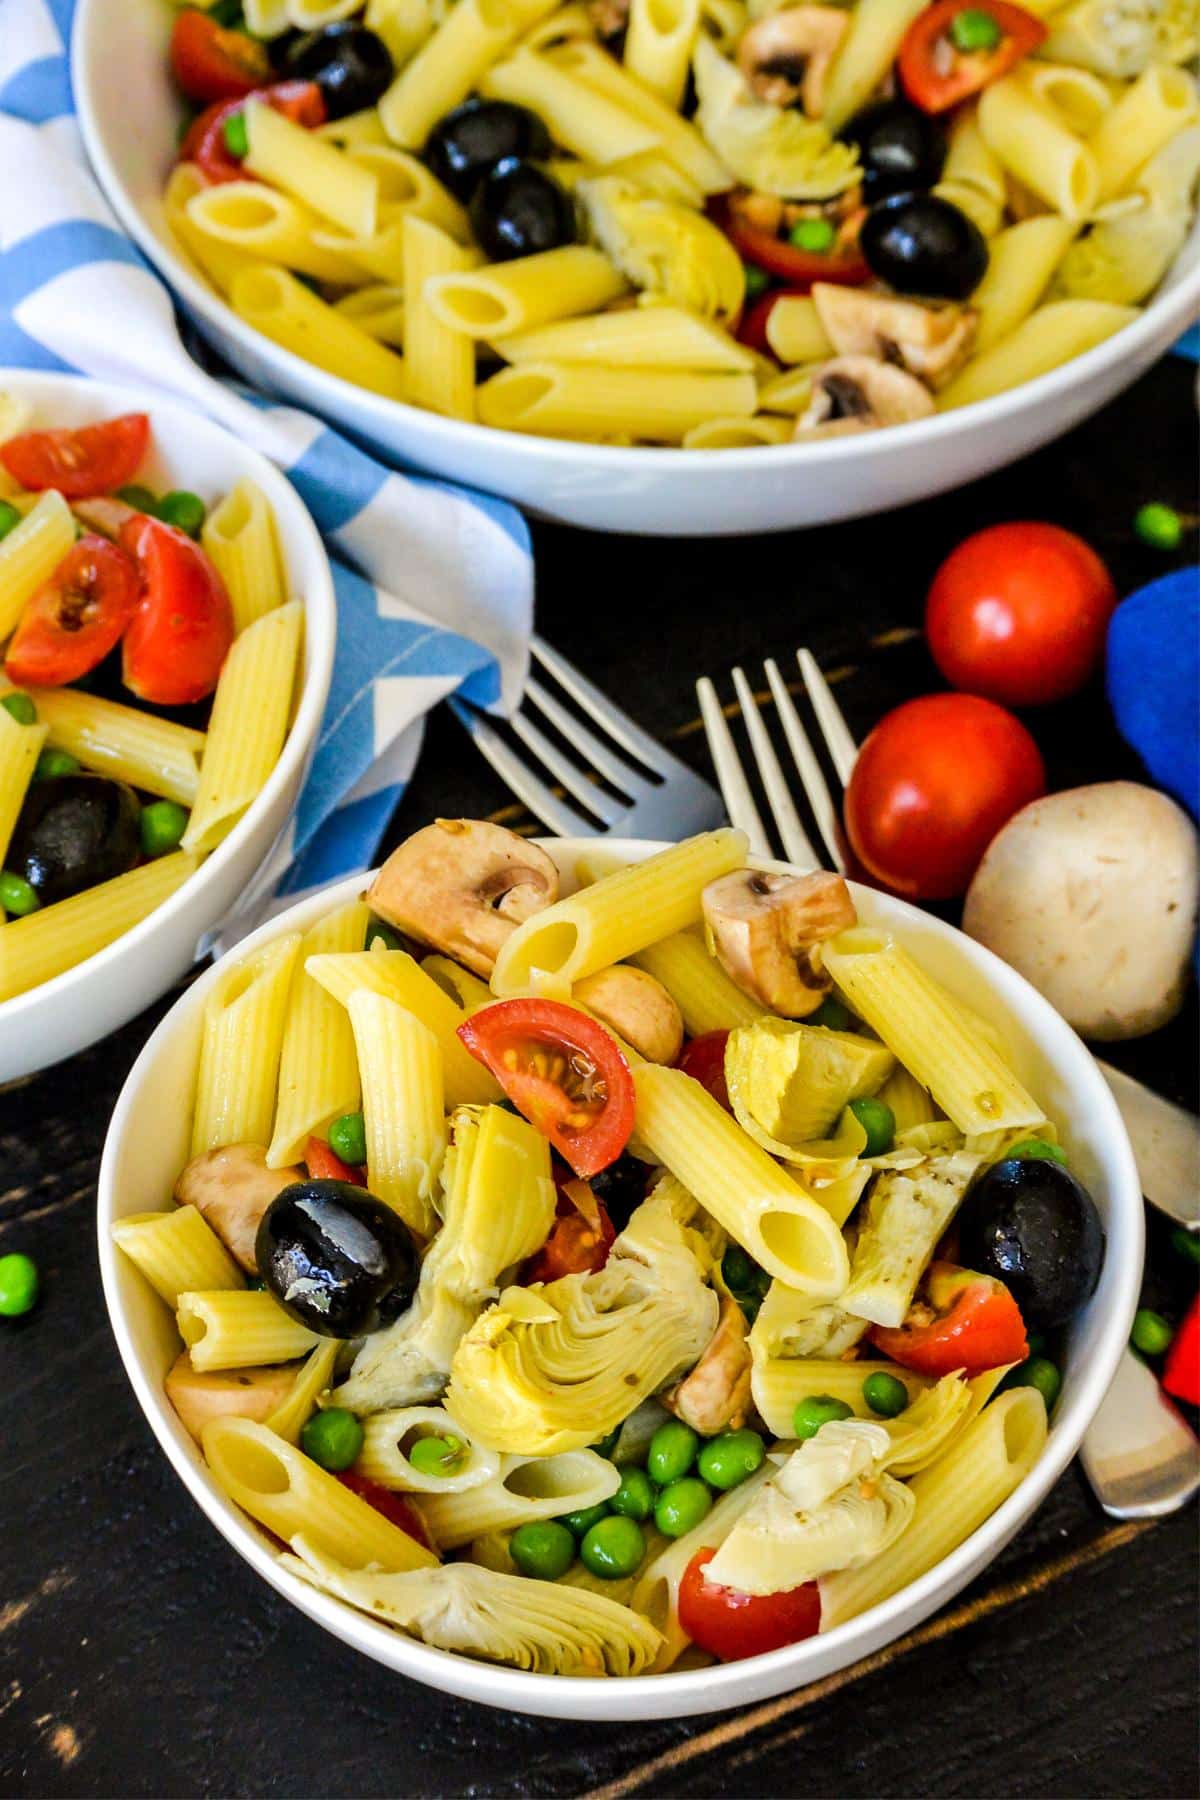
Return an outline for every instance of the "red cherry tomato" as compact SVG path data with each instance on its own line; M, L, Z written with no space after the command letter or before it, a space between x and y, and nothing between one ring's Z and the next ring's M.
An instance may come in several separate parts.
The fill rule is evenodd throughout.
M323 1179L336 1180L366 1187L363 1171L347 1164L332 1151L327 1142L315 1136L309 1136L305 1150L304 1159L310 1179Z
M123 641L123 681L136 696L154 705L181 705L197 701L212 693L234 634L231 604L222 579L203 551L185 533L145 515L137 515L120 529L120 545L136 562L142 594Z
M679 1621L683 1630L695 1644L724 1662L739 1660L774 1650L810 1637L819 1631L821 1603L818 1583L812 1581L790 1590L764 1596L753 1596L706 1580L704 1570L716 1551L710 1547L699 1550L687 1566L681 1581L678 1600Z
M916 17L903 40L897 61L898 79L910 99L928 113L941 113L1007 73L1023 57L1042 43L1048 29L1038 18L1006 0L939 0ZM987 13L1000 31L998 42L990 49L960 51L951 34L955 18L962 13Z
M1171 1343L1164 1368L1162 1383L1167 1392L1192 1405L1200 1405L1200 1299L1195 1300Z
M28 600L6 655L5 672L17 685L58 686L76 680L95 668L118 642L134 614L140 596L137 572L125 553L102 537L90 535L78 540L47 582Z
M231 153L225 140L225 126L228 119L242 109L242 99L235 99L211 104L193 121L180 146L179 161L196 163L209 185L252 178L239 158ZM325 123L326 109L319 87L313 82L291 81L256 90L256 96L294 122L310 129Z
M857 248L837 247L831 253L802 250L770 232L747 225L722 198L710 203L710 215L745 260L780 278L798 292L807 293L814 282L822 281L850 285L862 285L871 278L871 272Z
M585 1181L576 1179L564 1183L560 1189L555 1223L545 1244L526 1264L522 1276L524 1283L553 1281L566 1274L595 1272L605 1266L616 1232L606 1208Z
M240 31L221 27L214 19L199 10L188 8L176 15L170 43L170 66L176 82L189 99L205 102L239 98L270 81L271 65L265 46Z
M422 1518L415 1506L400 1493L389 1489L351 1470L337 1472L336 1479L370 1505L390 1522L426 1548L436 1551Z
M1117 601L1116 588L1103 562L1081 538L1052 524L1018 521L991 527L964 539L939 568L927 597L925 625L930 650L941 672L952 686L1010 705L1022 706L1057 701L1078 690L1099 666L1108 623Z
M868 1334L875 1346L899 1364L934 1379L961 1369L969 1376L1026 1359L1028 1351L1025 1328L1019 1309L1008 1289L999 1280L942 1262L931 1263L924 1285L924 1300L916 1303L899 1328L872 1326Z
M989 842L1013 814L1045 792L1045 770L1039 751L1028 731L1014 716L992 702L966 694L936 694L905 703L886 716L866 740L856 761L845 798L845 824L850 844L863 867L877 881L904 896L925 899L951 898L964 893Z
M0 447L0 463L20 485L31 492L55 488L68 500L101 494L130 482L142 460L149 437L149 420L145 413L131 413L76 430L64 429L33 432L13 437Z
M699 1082L728 1111L732 1112L725 1076L725 1054L729 1030L719 1030L691 1039L685 1047L678 1061L678 1068Z
M628 1064L610 1034L592 1018L560 1002L514 999L488 1007L458 1027L458 1036L477 1059L487 1066L518 1110L544 1134L575 1173L587 1179L615 1161L632 1134L636 1095Z

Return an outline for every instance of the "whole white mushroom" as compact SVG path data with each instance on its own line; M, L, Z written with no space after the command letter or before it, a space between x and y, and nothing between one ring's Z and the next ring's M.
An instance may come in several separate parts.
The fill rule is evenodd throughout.
M1140 1036L1165 1023L1181 1005L1195 929L1200 869L1196 829L1184 811L1164 794L1135 782L1115 781L1060 792L1032 802L1013 817L990 844L966 897L963 928L1024 975L1085 1038L1112 1040Z

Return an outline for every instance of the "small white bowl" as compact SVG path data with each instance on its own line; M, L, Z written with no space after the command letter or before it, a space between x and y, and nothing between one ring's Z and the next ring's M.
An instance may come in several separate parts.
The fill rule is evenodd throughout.
M151 453L138 478L158 489L189 489L210 505L247 477L266 495L276 521L289 594L306 602L303 680L291 730L276 768L242 820L199 870L161 906L108 947L47 983L0 1004L0 1083L25 1076L71 1055L112 1033L163 993L191 967L200 940L228 912L270 850L294 806L317 739L332 674L336 626L336 603L328 561L317 530L294 489L272 464L214 423L146 391L69 376L0 368L0 388L30 402L33 428L77 427L133 410L147 412L151 422Z
M181 1480L219 1531L265 1581L334 1636L400 1673L464 1698L518 1712L601 1721L678 1717L758 1701L838 1671L914 1627L982 1570L1029 1517L1068 1464L1108 1387L1126 1343L1141 1280L1144 1210L1134 1160L1117 1108L1091 1057L1076 1035L1025 980L965 935L906 904L856 886L853 892L862 919L892 929L927 969L999 1029L1016 1070L1060 1127L1080 1178L1089 1186L1104 1219L1108 1245L1098 1290L1072 1324L1062 1394L1042 1459L1000 1509L941 1564L884 1603L826 1634L748 1661L653 1677L595 1680L526 1674L429 1648L280 1571L273 1544L221 1492L163 1393L163 1377L180 1350L172 1316L111 1240L111 1225L123 1215L168 1206L175 1178L188 1157L191 1105L205 999L224 964L204 976L180 999L149 1041L125 1084L111 1121L100 1171L98 1217L99 1254L109 1315L124 1363L145 1415ZM241 958L280 932L306 928L327 910L362 893L366 876L342 881L269 923L232 953ZM575 858L595 840L546 841L562 872L564 892L573 889ZM636 860L665 846L628 839L610 845L617 854Z

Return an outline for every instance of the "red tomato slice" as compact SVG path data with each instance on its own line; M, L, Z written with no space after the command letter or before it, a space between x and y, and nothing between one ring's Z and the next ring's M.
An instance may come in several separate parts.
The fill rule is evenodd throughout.
M114 647L132 619L140 593L136 568L125 553L101 536L88 535L78 540L48 581L28 601L6 654L6 674L18 685L58 686L78 679L96 667Z
M140 698L155 705L181 705L197 701L212 693L234 634L231 604L222 579L200 547L178 529L139 514L121 529L119 544L135 561L141 585L141 597L123 640L123 683Z
M725 1076L725 1055L729 1034L729 1030L719 1030L691 1039L685 1047L677 1065L680 1070L699 1082L727 1111L732 1112Z
M351 1470L337 1473L336 1478L348 1489L363 1499L390 1522L426 1548L437 1553L418 1509L400 1493L389 1489Z
M745 260L777 276L798 292L807 293L814 282L819 281L860 286L871 278L871 271L857 250L836 249L833 253L802 250L769 232L752 227L739 218L722 198L710 203L710 215Z
M363 1170L348 1165L334 1153L326 1142L315 1136L309 1136L305 1150L304 1159L310 1179L330 1179L366 1187Z
M585 1181L576 1179L562 1184L557 1202L555 1223L545 1244L525 1265L521 1279L525 1283L553 1281L566 1274L596 1272L606 1264L616 1233L606 1208Z
M911 100L928 113L941 113L1007 73L1017 62L1045 40L1048 28L1038 18L1006 0L940 0L918 15L906 33L896 62L900 83ZM967 12L985 12L994 20L1002 35L993 49L960 52L949 33L956 15Z
M188 99L205 102L239 98L268 82L272 71L266 47L239 30L223 28L202 11L188 8L177 15L172 32L169 55L172 75Z
M632 1133L636 1095L628 1064L610 1034L593 1019L571 1007L555 1001L513 999L486 1008L458 1027L458 1035L472 1054L489 1068L518 1110L544 1134L577 1175L589 1178L616 1160Z
M796 1643L819 1632L821 1604L818 1584L814 1581L772 1595L755 1596L706 1580L704 1570L716 1551L707 1547L697 1552L688 1565L681 1580L678 1601L679 1621L691 1641L723 1662L740 1660Z
M55 488L67 499L86 498L120 487L131 480L143 458L149 437L149 419L145 413L131 413L76 430L62 429L28 433L12 438L0 447L0 463L20 485L31 492Z
M1169 1347L1161 1384L1168 1393L1193 1405L1200 1405L1200 1298L1194 1302Z
M180 146L179 161L196 163L210 186L234 180L253 179L240 160L232 155L225 141L224 129L227 120L241 109L242 99L234 99L209 105L192 123ZM256 90L256 97L266 100L272 108L298 124L310 129L325 122L326 108L319 87L313 82L289 81Z
M1028 1354L1025 1328L1019 1309L1008 1289L999 1280L945 1263L931 1263L923 1289L928 1299L916 1301L900 1328L872 1327L867 1335L878 1348L902 1366L936 1378L962 1369L970 1376L1002 1365L1024 1361Z

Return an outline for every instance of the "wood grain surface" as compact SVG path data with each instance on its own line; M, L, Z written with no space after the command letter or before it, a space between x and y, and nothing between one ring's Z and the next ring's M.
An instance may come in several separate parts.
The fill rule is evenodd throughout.
M1074 1466L1008 1550L952 1606L877 1655L808 1689L730 1715L616 1727L553 1722L489 1712L415 1685L350 1652L267 1591L207 1524L158 1451L124 1376L104 1315L94 1247L95 1175L107 1120L124 1076L170 997L114 1037L65 1065L0 1094L0 1250L28 1250L42 1266L45 1296L31 1317L0 1326L0 1795L60 1796L903 1796L1187 1796L1197 1792L1195 1511L1148 1526L1107 1521ZM915 627L933 567L965 532L998 519L1045 516L1088 535L1127 592L1172 564L1134 541L1128 524L1138 503L1154 497L1188 510L1195 496L1194 369L1168 360L1094 420L1021 466L934 502L869 521L752 541L639 541L536 528L541 631L649 727L706 771L693 681L742 660L755 681L763 659L807 642L833 677L853 728L861 735L888 706L936 683ZM393 839L440 813L489 814L509 799L446 714L432 720L422 764L393 826ZM1139 773L1095 692L1034 720L1055 785ZM1195 1105L1197 1019L1194 995L1181 1019L1149 1040L1113 1049L1112 1058L1174 1098ZM1178 1309L1191 1279L1152 1220L1147 1300Z

